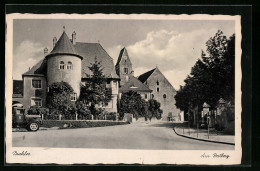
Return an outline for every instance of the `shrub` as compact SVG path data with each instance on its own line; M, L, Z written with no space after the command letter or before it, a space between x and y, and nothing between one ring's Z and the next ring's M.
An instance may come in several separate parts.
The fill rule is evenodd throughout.
M59 115L62 113L58 110L51 110L51 113L47 114L44 118L46 120L59 120Z
M83 119L81 120L86 119L92 119L91 115L91 111L89 110L87 105L81 101L77 101L79 102L76 102L76 108L78 115L78 119Z
M111 112L106 115L106 120L116 120L117 113L115 112Z
M49 114L49 109L44 107L35 106L31 106L28 111L27 114L30 115L45 115Z
M42 126L43 127L49 128L54 127L59 127L60 129L67 128L82 128L97 127L112 126L116 125L120 125L129 124L126 122L120 122L102 121L68 121L64 120L60 121L48 120L44 120ZM66 128L65 126L66 124Z

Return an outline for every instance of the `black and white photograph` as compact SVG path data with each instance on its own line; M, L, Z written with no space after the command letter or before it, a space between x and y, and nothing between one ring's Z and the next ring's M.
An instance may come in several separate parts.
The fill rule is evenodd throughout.
M99 163L108 164L124 163L155 164L239 164L241 160L241 55L241 35L240 16L216 15L169 15L135 14L128 15L118 14L48 14L44 15L30 14L9 14L6 21L7 25L6 62L6 153L7 163L18 163L41 164L55 163L60 164L74 164L78 163L93 164Z

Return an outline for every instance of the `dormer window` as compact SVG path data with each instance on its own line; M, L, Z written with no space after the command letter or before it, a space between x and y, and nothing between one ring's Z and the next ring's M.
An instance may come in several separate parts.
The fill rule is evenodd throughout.
M64 70L65 69L65 65L63 61L60 61L59 68L60 69Z
M72 62L69 61L67 65L67 69L70 70L74 69L73 68Z

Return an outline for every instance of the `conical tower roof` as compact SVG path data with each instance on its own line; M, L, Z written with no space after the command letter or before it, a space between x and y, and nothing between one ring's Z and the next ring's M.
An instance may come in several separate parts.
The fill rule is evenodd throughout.
M65 31L63 33L57 42L54 48L53 49L46 57L49 57L57 55L70 55L78 57L82 59L83 59L83 57L79 55L71 42L67 35Z

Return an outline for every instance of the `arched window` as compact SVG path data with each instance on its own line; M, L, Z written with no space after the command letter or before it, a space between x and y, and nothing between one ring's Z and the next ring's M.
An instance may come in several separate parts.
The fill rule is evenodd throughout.
M159 87L157 87L157 92L159 92Z
M64 62L62 61L60 61L59 68L59 69L63 69L64 71L65 67Z
M73 68L72 62L69 61L67 65L67 69L70 70L74 69Z
M166 94L165 95L164 93L163 98L166 98Z
M156 84L157 82L157 85L159 85L159 81L157 80Z

